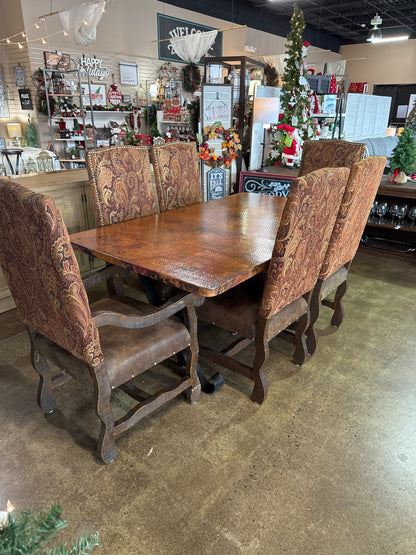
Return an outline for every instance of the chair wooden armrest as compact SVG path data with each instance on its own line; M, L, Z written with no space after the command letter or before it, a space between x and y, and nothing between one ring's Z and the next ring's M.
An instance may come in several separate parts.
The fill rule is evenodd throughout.
M154 307L151 305L145 305L139 301L128 297L113 296L113 298L118 301L117 306L117 312L108 309L100 310L92 310L91 313L97 327L108 325L124 328L141 329L153 325L167 319L173 315L187 307L199 306L203 303L204 299L193 294L182 292L171 299L159 307ZM143 307L149 307L149 312L143 313ZM144 315L138 315L139 310Z

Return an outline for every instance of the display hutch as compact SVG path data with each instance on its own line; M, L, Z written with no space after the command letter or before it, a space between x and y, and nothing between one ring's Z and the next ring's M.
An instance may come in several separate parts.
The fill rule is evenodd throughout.
M203 59L204 63L204 83L208 83L207 78L209 74L209 65L221 65L231 72L233 68L239 71L239 80L237 88L239 84L238 107L236 114L234 128L235 126L241 143L243 141L245 118L249 110L250 105L248 101L248 88L246 85L247 72L252 69L259 68L263 69L265 64L263 62L244 56L225 56L221 57L206 57ZM236 160L236 167L237 173L236 182L239 183L239 176L242 165L242 154L240 150Z

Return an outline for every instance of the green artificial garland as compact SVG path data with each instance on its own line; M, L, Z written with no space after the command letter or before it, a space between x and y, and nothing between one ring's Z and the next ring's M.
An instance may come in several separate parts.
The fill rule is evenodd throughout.
M198 88L201 82L201 76L199 68L196 64L190 63L185 66L182 71L182 74L184 90L188 91L193 92Z

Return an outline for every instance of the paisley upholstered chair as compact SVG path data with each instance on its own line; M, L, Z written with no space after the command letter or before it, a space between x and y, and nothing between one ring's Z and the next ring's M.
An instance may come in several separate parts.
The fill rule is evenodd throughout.
M191 403L198 399L200 388L195 369L198 353L194 304L201 301L194 296L184 293L158 309L135 300L116 296L100 300L90 306L84 284L93 285L121 269L108 268L89 278L83 283L67 230L53 199L33 192L10 180L0 180L0 262L19 314L29 331L32 349L32 364L39 374L38 403L45 412L52 412L55 407L53 390L72 376L93 383L95 409L101 424L98 442L98 453L104 462L109 463L117 456L115 438L122 432L169 400L185 391ZM184 376L177 379L174 385L149 394L135 386L131 380L184 348L187 352L187 361ZM119 388L139 402L128 412L116 421L111 404L111 395L114 388ZM62 372L54 376L48 362L53 362ZM180 311L185 312L181 319L172 316Z
M356 163L352 166L347 184L334 227L318 278L311 299L311 319L306 333L308 352L311 356L315 352L317 344L317 332L314 326L319 315L321 303L333 309L331 324L336 330L342 322L344 315L342 299L347 290L349 268L358 248L375 196L377 192L386 162L386 157L378 157L370 157ZM335 290L335 294L333 302L327 299Z
M351 168L353 164L364 158L366 145L361 143L348 142L340 140L326 139L316 141L309 140L304 142L299 172L300 177L312 171L326 167L346 167Z
M198 159L195 143L173 142L151 147L151 159L154 166L155 176L159 204L161 212L176 208L178 208L203 202Z
M158 213L159 209L155 187L152 178L152 170L147 147L121 146L86 151L86 163L91 189L96 217L97 225L103 226Z
M292 183L278 230L272 256L266 278L256 276L221 295L206 299L205 303L197 309L197 318L239 335L229 347L219 352L200 346L200 354L229 369L244 375L254 382L252 401L263 403L267 395L267 387L263 366L269 356L269 341L296 321L294 363L301 363L306 357L305 331L309 320L309 300L325 255L348 177L349 168L325 168L296 179ZM231 357L250 343L254 343L255 353L252 365L243 364Z
M159 204L153 177L153 171L149 158L149 152L147 147L123 146L86 151L86 164L89 177L97 225L102 226L108 225L153 214L159 213ZM133 288L144 291L150 303L156 306L177 292L173 288L159 283L149 278L131 272L123 278L123 282ZM122 292L122 287L120 281L115 279L108 282L109 292Z

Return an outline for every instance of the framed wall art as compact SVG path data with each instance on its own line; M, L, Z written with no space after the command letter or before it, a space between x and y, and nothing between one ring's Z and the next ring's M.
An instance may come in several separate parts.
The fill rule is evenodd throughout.
M58 69L62 71L69 71L71 68L71 62L69 54L64 54L60 52L56 51L54 52L44 51L45 64L45 68L52 69Z
M232 90L232 85L212 84L204 84L202 87L201 110L201 123L202 127L209 126L218 121L220 121L225 129L231 128L232 122L232 111L233 107Z
M137 86L139 83L139 69L137 64L127 63L119 63L120 71L120 84L133 85Z
M4 84L2 71L0 66L0 118L8 118L9 116L9 111Z
M104 83L96 84L90 84L90 90L87 83L81 83L81 94L82 98L83 106L90 106L92 101L92 105L103 106L107 106L107 100L106 87ZM89 97L91 92L91 98Z
M18 89L21 107L22 110L33 110L33 108L30 89L26 88L24 89Z
M158 59L179 62L189 62L182 58L175 49L173 40L195 34L215 30L215 28L209 27L191 22L167 16L161 14L157 14L158 36ZM201 59L196 63L200 64L204 55L215 56L222 56L222 32L218 32L214 41L207 52L201 55Z
M17 87L25 87L26 85L26 75L25 68L19 64L19 65L14 67L15 82Z

